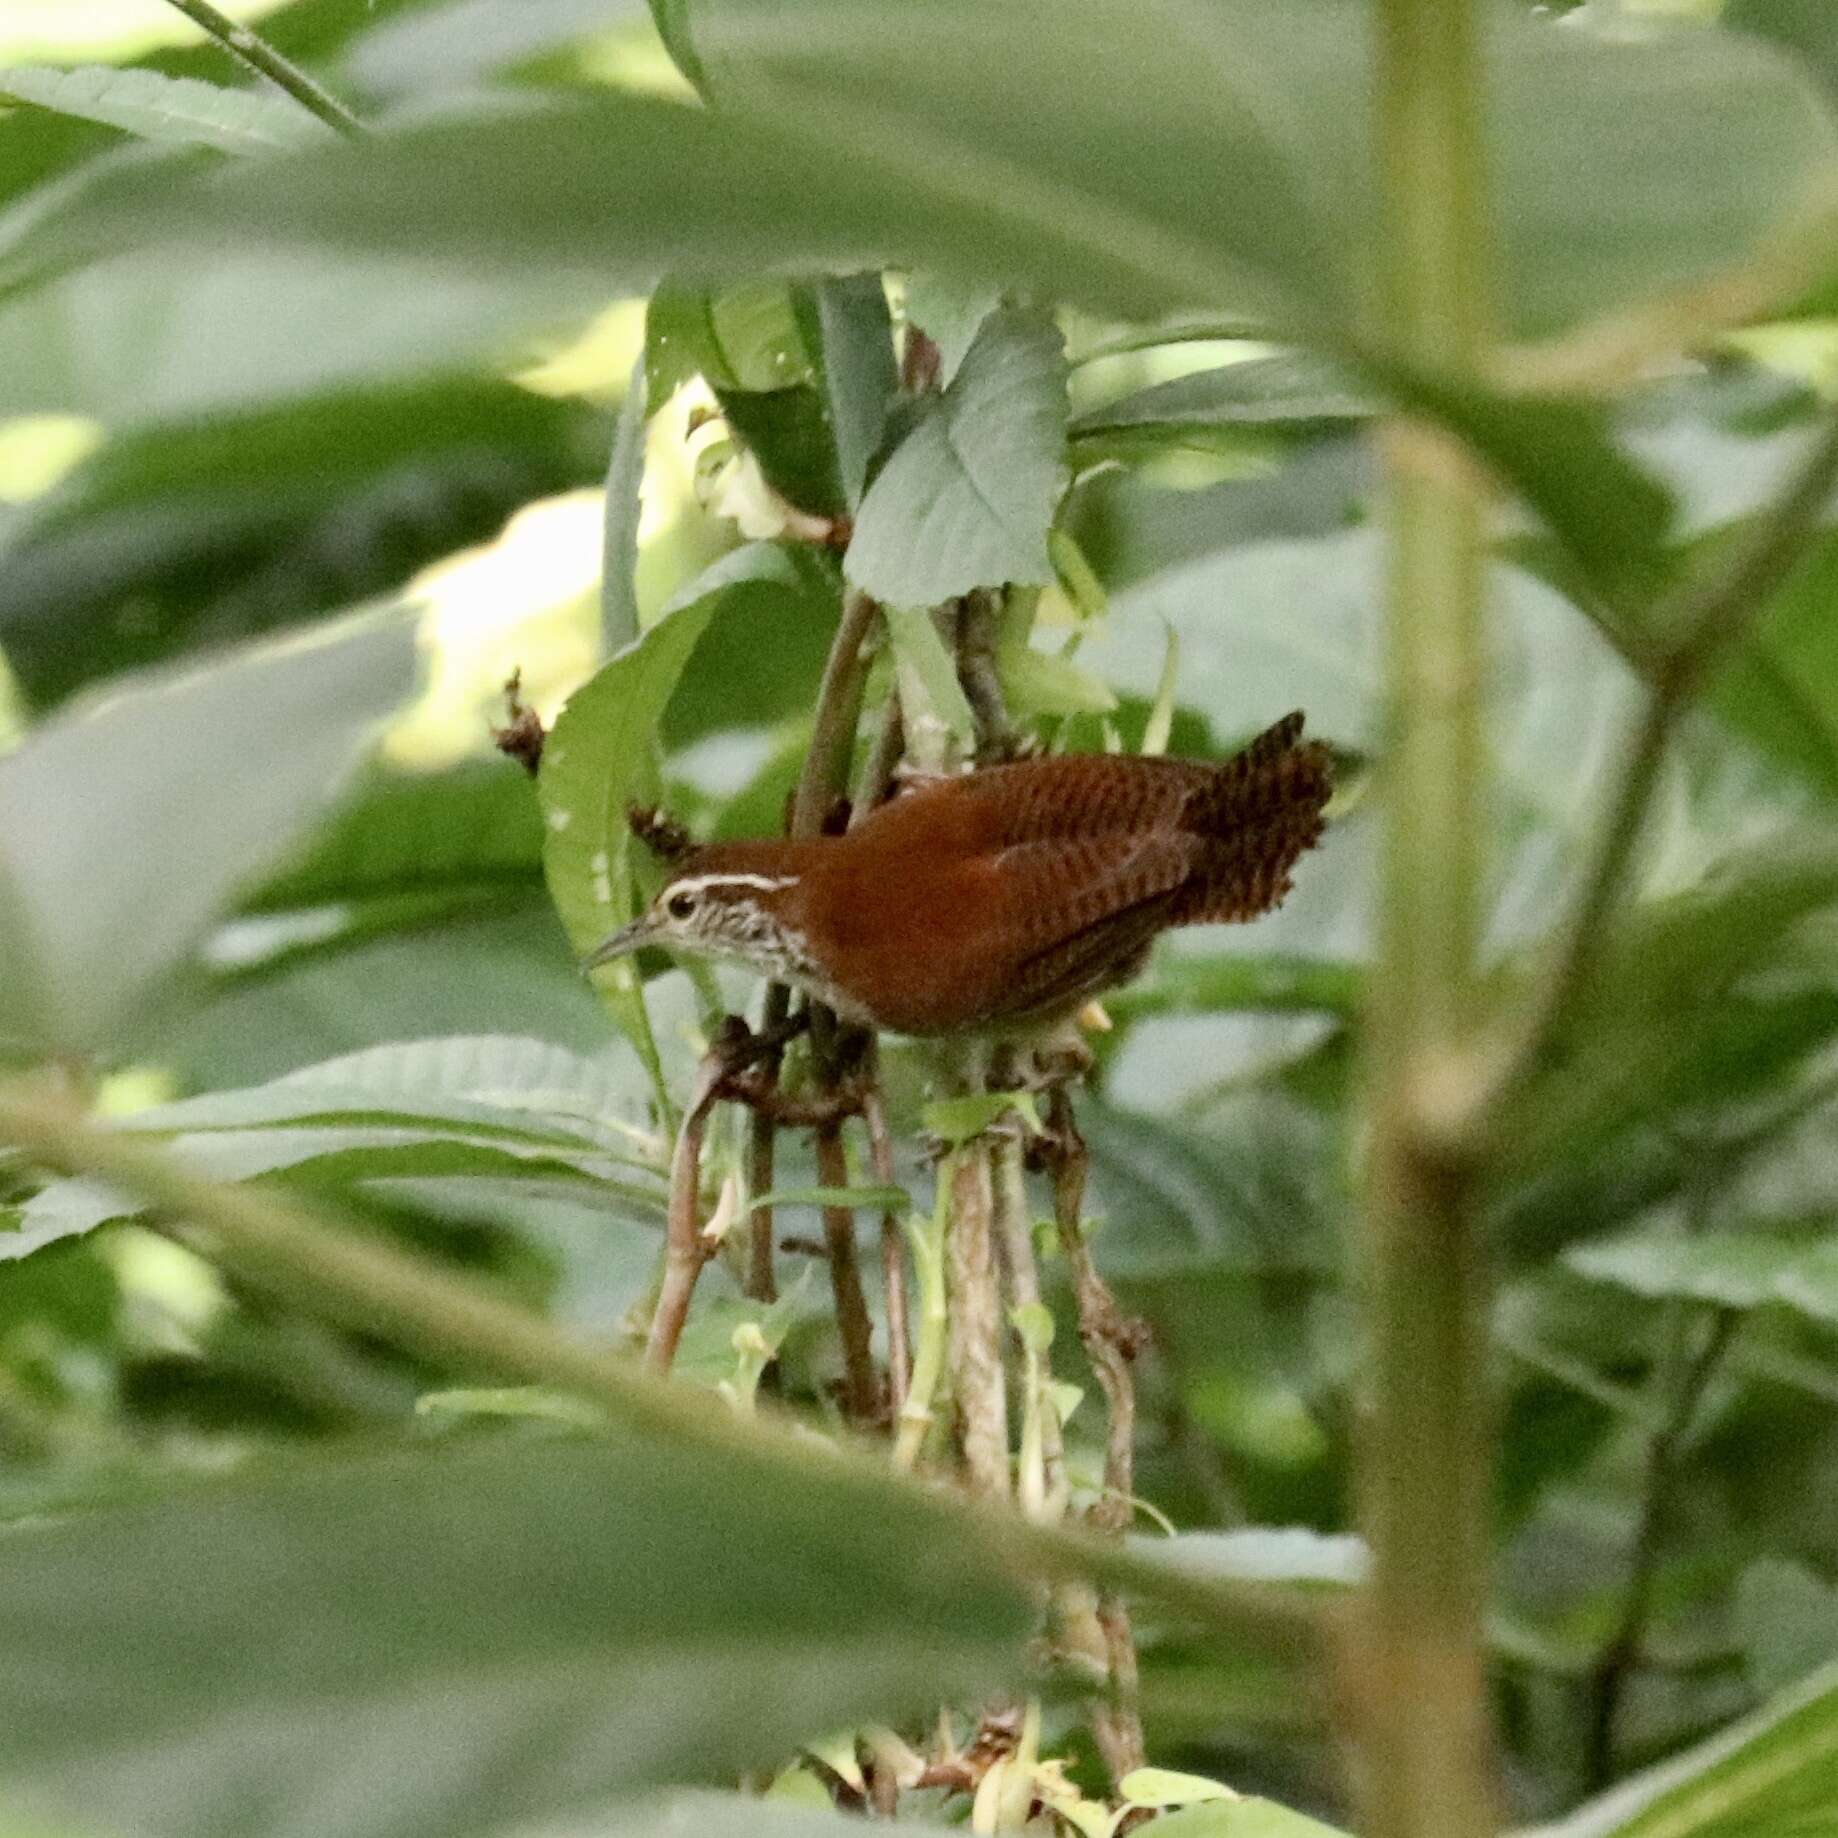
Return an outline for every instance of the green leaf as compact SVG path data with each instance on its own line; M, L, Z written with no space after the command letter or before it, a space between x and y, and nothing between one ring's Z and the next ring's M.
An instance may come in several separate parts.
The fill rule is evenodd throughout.
M0 1705L0 1762L12 1797L161 1838L458 1838L521 1825L646 1785L730 1778L850 1719L922 1717L941 1700L977 1697L1016 1681L1032 1610L1026 1592L970 1545L939 1566L940 1513L811 1463L798 1480L656 1433L615 1429L596 1439L480 1440L400 1453L343 1455L176 1489L164 1498L11 1528L0 1542L0 1632L10 1658Z
M654 407L690 373L704 376L734 434L751 452L769 486L794 507L815 515L834 516L845 507L829 405L819 384L820 319L812 290L774 278L705 289L670 281L653 293L647 315L647 364Z
M453 263L642 285L669 266L704 273L896 260L1029 285L1131 319L1189 310L1247 309L1330 336L1358 321L1378 271L1368 124L1374 81L1361 9L1329 1L1301 10L1274 0L1171 6L1162 31L1098 0L1069 0L1044 31L1033 14L961 0L914 0L895 34L857 0L729 0L696 8L695 44L721 108L697 111L634 95L576 99L404 125L366 147L245 167L212 186L159 184L54 226L41 259L120 249L123 239L237 223L265 236L434 255ZM1743 260L1838 154L1838 138L1807 77L1766 46L1707 28L1627 45L1507 12L1489 23L1490 168L1511 332L1532 337L1699 282ZM1030 107L1014 108L1014 73L1026 70ZM1639 123L1641 158L1625 158L1629 122Z
M721 557L674 597L677 606L712 598L715 609L695 649L693 666L684 673L664 712L663 735L668 748L682 748L713 733L751 726L768 727L808 713L839 615L842 588L834 558L803 541L749 543Z
M1002 309L986 319L943 396L923 401L918 419L880 469L861 504L844 566L850 582L887 603L927 607L980 586L1052 581L1046 536L1063 481L1066 373L1062 339L1051 321L1040 315Z
M235 893L283 854L413 680L413 632L400 614L343 621L308 639L248 651L206 670L140 686L47 723L0 766L0 912L21 934L0 968L0 1033L64 1048L96 1048L117 1039L149 986L174 967Z
M984 1133L1006 1115L1015 1114L1031 1134L1040 1134L1044 1129L1033 1094L1027 1091L971 1093L927 1102L922 1113L924 1128L952 1148L961 1147Z
M628 826L628 807L656 802L659 743L664 712L687 662L721 602L721 589L668 608L659 621L606 663L564 706L545 745L538 786L545 818L544 873L559 916L577 954L584 955L637 913L640 904L634 854L639 847ZM607 995L615 1017L651 1070L662 1100L662 1075L634 965L623 959L594 973L597 986Z
M482 88L494 79L521 78L541 59L549 69L564 65L561 54L623 32L638 12L635 4L608 4L608 0L523 0L514 8L503 8L491 0L435 0L362 32L340 62L340 81L369 95L410 102L447 92Z
M838 1206L864 1210L911 1209L911 1201L905 1189L894 1186L841 1187L812 1186L772 1190L751 1198L749 1204L752 1208L798 1206L827 1207Z
M974 754L976 743L975 720L950 655L928 610L885 605L881 611L893 657L904 721L914 757L938 767L952 759L963 760Z
M1543 520L1611 617L1623 621L1635 617L1664 580L1661 551L1674 514L1671 494L1612 442L1607 408L1582 401L1499 396L1422 371L1410 372L1371 360L1363 366L1407 406L1425 410L1459 434Z
M886 431L889 411L897 391L892 322L882 281L878 272L823 280L813 290L822 348L822 375L841 486L850 510L858 509Z
M1240 1798L1185 1807L1154 1821L1157 1838L1346 1838L1344 1832L1266 1799Z
M1118 705L1117 697L1100 677L1059 654L1037 650L1023 639L999 645L996 661L1000 681L1013 713L1022 717L1114 712Z
M690 656L715 610L716 595L708 593L671 611L611 660L571 697L556 720L545 748L538 788L547 824L543 862L551 893L575 949L583 955L637 913L638 904L632 862L636 845L627 825L627 806L653 795L657 784L656 745L665 707Z
M421 257L353 255L253 242L214 249L207 261L179 243L124 249L102 267L55 275L24 297L5 298L6 275L0 272L0 414L75 413L92 415L117 428L155 419L256 408L328 391L418 379L469 365L501 364L507 354L535 357L534 341L571 335L606 305L608 285L600 276L563 277L492 264L459 272ZM72 205L48 199L46 222L62 222Z
M1144 1767L1133 1770L1118 1783L1120 1795L1128 1804L1152 1807L1169 1807L1237 1799L1237 1795L1221 1783L1205 1777L1159 1768Z
M1565 1263L1580 1275L1649 1298L1688 1301L1734 1309L1749 1309L1772 1302L1785 1302L1829 1284L1830 1292L1823 1314L1838 1318L1838 1259L1822 1254L1823 1222L1811 1222L1793 1234L1762 1230L1696 1232L1689 1235L1650 1229L1574 1247L1565 1253Z
M938 272L922 270L908 277L903 313L907 326L919 329L938 349L939 384L948 385L986 318L1001 305L1000 289L985 282L973 284L959 282Z
M1325 1013L1351 1018L1361 1010L1365 977L1361 966L1267 953L1222 953L1160 956L1144 981L1104 996L1104 1006L1117 1020L1164 1014L1202 1014L1225 1010L1283 1013Z
M1742 1649L1750 1681L1758 1692L1769 1693L1794 1684L1817 1668L1838 1658L1838 1590L1797 1560L1766 1556L1747 1566L1739 1579L1733 1610L1736 1637Z
M437 925L428 923L429 906L411 899L371 901L349 928L322 924L326 908L232 922L209 939L204 967L181 978L132 1030L123 1048L138 1063L166 1066L189 1088L253 1085L338 1054L419 1037L477 1034L533 1035L594 1056L618 1045L605 1006L581 974L541 878L540 861L486 900L430 897ZM677 1024L694 1025L687 1005L679 1016L660 1017L668 1063ZM676 992L669 981L655 993L653 1008L675 1007ZM676 1069L688 1076L693 1050L683 1041Z
M1134 459L1171 447L1230 453L1278 437L1307 437L1369 417L1376 411L1373 397L1356 389L1344 370L1303 354L1288 353L1227 364L1139 390L1076 417L1069 428L1076 463L1081 469L1109 458Z
M659 35L679 72L699 92L706 92L707 79L689 27L690 0L649 0L651 14Z
M1796 54L1822 80L1831 96L1838 99L1838 20L1824 0L1729 0L1719 15L1721 23L1730 29L1754 35Z
M244 896L244 913L276 914L299 908L352 907L423 897L475 901L492 895L502 899L541 884L542 822L536 793L527 776L505 759L472 760L444 771L420 772L372 765L290 861Z
M0 100L33 106L120 129L149 140L207 146L229 154L255 155L330 142L330 130L289 98L265 92L231 89L187 78L166 77L151 71L91 65L67 70L18 66L0 69Z
M635 580L638 557L638 536L646 445L646 361L642 355L636 360L616 422L606 477L601 592L601 630L606 650L618 651L639 637L639 615Z
M1753 1716L1725 1729L1686 1753L1628 1781L1564 1819L1526 1838L1762 1838L1766 1834L1813 1834L1826 1827L1838 1784L1838 1667L1827 1667L1794 1689L1780 1695Z
M1838 1030L1838 1006L1826 988L1782 990L1775 998L1783 1027L1777 1039L1752 1037L1751 1018L1766 1014L1763 997L1745 992L1796 923L1838 902L1838 842L1820 830L1781 836L1769 845L1725 858L1698 888L1635 909L1605 942L1602 961L1549 1072L1529 1092L1505 1134L1509 1170L1517 1179L1540 1167L1584 1172L1589 1158L1638 1122L1684 1109L1693 1100L1713 1096L1725 1104L1780 1073Z

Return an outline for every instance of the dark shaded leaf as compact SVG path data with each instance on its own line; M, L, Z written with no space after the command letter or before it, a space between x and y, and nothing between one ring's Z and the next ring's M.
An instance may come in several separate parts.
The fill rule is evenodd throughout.
M881 278L876 272L819 281L812 290L821 343L821 368L840 481L849 509L858 508L880 449L897 384L892 323Z
M506 516L529 499L591 478L591 416L577 405L549 401L503 383L445 377L416 386L353 392L256 412L151 427L110 441L49 495L28 507L0 549L0 644L28 696L41 706L62 698L92 678L283 627L394 589L425 563L496 533Z

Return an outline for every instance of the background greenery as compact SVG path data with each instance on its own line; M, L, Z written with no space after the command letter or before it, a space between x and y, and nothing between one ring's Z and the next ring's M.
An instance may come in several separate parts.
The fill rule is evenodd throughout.
M1011 707L1052 745L1219 753L1296 704L1343 760L1331 831L1283 911L1249 930L1171 938L1113 1012L1087 1100L1100 1266L1155 1337L1139 1376L1139 1522L1218 1598L1137 1576L1151 1758L1264 1797L1164 1814L1167 1837L1245 1838L1348 1819L1359 1780L1302 1641L1266 1637L1270 1602L1338 1602L1363 1574L1351 1472L1366 1402L1353 1186L1366 1134L1353 1041L1374 969L1388 703L1374 418L1401 408L1464 441L1499 487L1486 593L1484 983L1514 998L1589 881L1609 791L1677 638L1678 584L1734 555L1816 445L1837 366L1838 33L1819 0L1488 13L1483 123L1502 359L1484 382L1389 341L1373 303L1385 254L1367 9L1331 1L1132 6L782 0L291 0L262 29L378 130L353 147L150 0L21 7L1 23L0 448L0 1043L18 1079L0 1114L0 1764L21 1833L394 1834L826 1831L846 1745L780 1779L784 1806L632 1795L767 1780L804 1743L1018 1688L1035 1576L1067 1554L554 1350L426 1329L426 1295L362 1306L366 1270L276 1253L303 1201L590 1340L627 1343L654 1281L669 1141L657 1091L681 1103L708 1013L682 974L595 993L572 960L635 896L619 810L651 782L705 835L768 834L786 810L845 581L902 608L1011 583L998 670ZM1564 1833L1805 1833L1838 1829L1838 1096L1837 537L1821 490L1796 564L1760 584L1658 765L1628 890L1483 1183L1494 1566L1484 1625L1505 1819ZM839 1354L816 1279L767 1311L715 1265L683 1346L680 1390L749 1384L748 1320L778 1353L780 1397L820 1421ZM539 796L487 735L511 668L548 718L582 685ZM896 340L916 325L942 355L937 397L897 396ZM880 671L948 729L968 713L905 652ZM1049 1694L1046 1740L1097 1791L1076 1703ZM917 1135L922 1069L897 1047L888 1067L903 1142ZM1070 1420L1074 1478L1095 1485L1101 1432L1090 1400ZM788 1142L778 1184L810 1185Z

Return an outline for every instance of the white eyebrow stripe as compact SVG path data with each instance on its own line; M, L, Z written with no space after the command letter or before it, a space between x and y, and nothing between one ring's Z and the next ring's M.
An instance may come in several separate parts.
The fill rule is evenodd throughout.
M669 884L667 892L698 891L712 887L746 887L764 891L778 890L796 885L798 876L775 877L745 872L714 872L696 876L684 877Z

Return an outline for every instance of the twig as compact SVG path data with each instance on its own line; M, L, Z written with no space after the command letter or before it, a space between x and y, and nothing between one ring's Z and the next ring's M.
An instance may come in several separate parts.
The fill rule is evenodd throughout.
M948 1174L950 1212L945 1244L946 1291L949 1307L947 1349L965 1476L972 1491L994 1499L1008 1496L1009 1456L1005 1377L993 1229L993 1201L988 1153L974 1145L952 1159Z
M1074 1285L1081 1341L1106 1399L1108 1414L1102 1495L1089 1516L1093 1526L1119 1536L1129 1523L1134 1493L1133 1459L1136 1409L1132 1363L1145 1345L1145 1326L1122 1315L1094 1262L1082 1226L1088 1166L1086 1147L1076 1128L1070 1097L1063 1083L1053 1086L1048 1103L1049 1160L1052 1171L1056 1228ZM1094 1717L1093 1732L1114 1783L1144 1763L1145 1745L1137 1703L1138 1663L1128 1608L1116 1592L1100 1590L1095 1607L1111 1686L1107 1700Z
M909 1470L916 1464L933 1422L933 1403L944 1368L949 1318L944 1264L952 1179L956 1155L939 1168L932 1216L924 1226L914 1221L913 1247L918 1281L919 1319L907 1399L896 1420L896 1437L892 1460L896 1469Z
M769 1304L777 1299L772 1208L754 1206L749 1213L747 1268L743 1292L748 1298ZM759 1108L748 1112L748 1180L751 1193L759 1195L771 1193L775 1174L776 1127L771 1117ZM778 1061L776 1057L761 1070L776 1082Z
M870 1423L880 1414L880 1386L872 1348L872 1323L867 1308L856 1247L854 1211L849 1207L827 1206L822 1209L830 1275L844 1360L846 1409L853 1422ZM848 1171L839 1122L817 1128L814 1136L819 1184L835 1188L848 1187Z
M882 1214L881 1254L887 1339L888 1402L891 1422L898 1426L908 1398L912 1354L911 1349L906 1273L906 1249L901 1217L892 1207ZM863 1090L862 1113L869 1141L871 1163L877 1183L890 1188L897 1184L893 1146L878 1082L870 1081Z
M861 692L868 666L864 647L879 615L879 605L865 594L852 590L845 598L818 691L811 738L794 795L790 826L790 835L803 839L819 835L830 807L844 791L860 713Z
M1088 1165L1085 1145L1076 1128L1069 1097L1063 1085L1054 1087L1048 1104L1049 1153L1053 1175L1056 1228L1074 1286L1081 1340L1106 1399L1108 1412L1103 1496L1090 1514L1093 1525L1113 1533L1126 1529L1132 1512L1135 1399L1132 1364L1147 1342L1144 1323L1123 1316L1098 1270L1083 1232L1082 1212Z
M669 1372L688 1314L691 1297L712 1249L703 1238L698 1217L701 1152L707 1119L731 1070L731 1061L718 1044L701 1060L692 1097L679 1128L672 1156L666 1223L664 1274L648 1335L645 1357L646 1368L660 1376Z
M997 1239L1012 1309L1039 1309L1042 1299L1027 1193L1024 1146L1018 1134L1004 1132L995 1139L994 1162ZM1067 1492L1062 1425L1050 1396L1051 1366L1047 1352L1029 1352L1039 1369L1038 1381L1025 1401L1029 1421L1037 1426L1039 1474L1030 1477L1024 1462L1018 1491L1024 1508L1049 1519L1061 1517Z
M858 825L886 798L893 783L896 770L905 752L905 733L903 713L897 692L890 690L885 700L880 724L868 753L852 800L851 827Z
M1835 415L1782 498L1724 567L1662 599L1643 623L1664 643L1669 632L1678 634L1660 660L1641 721L1623 760L1591 866L1558 950L1533 997L1510 1050L1470 1101L1476 1122L1497 1121L1503 1108L1539 1070L1600 959L1610 914L1630 871L1664 755L1677 722L1711 671L1750 630L1802 554L1806 538L1838 481L1838 420Z
M956 626L956 660L958 676L976 723L978 759L983 761L1008 757L1014 750L1015 738L996 664L997 626L1002 611L1000 596L989 590L974 590L958 603Z
M803 839L820 835L826 812L846 787L867 667L864 646L879 610L874 601L856 591L846 595L819 685L811 738L800 771L788 824L789 835ZM749 1220L748 1294L768 1301L777 1292L773 1264L773 1223L770 1208L753 1208ZM755 1193L770 1192L774 1169L776 1116L757 1104L749 1123L749 1175ZM784 1023L790 1009L791 991L776 982L766 988L761 1028L767 1032ZM775 1083L781 1062L776 1054L762 1063L763 1082Z
M1729 1347L1742 1315L1736 1309L1719 1309L1695 1354L1685 1344L1696 1323L1684 1315L1676 1322L1664 1367L1665 1381L1673 1390L1669 1412L1648 1443L1643 1493L1630 1564L1628 1587L1619 1621L1593 1672L1586 1754L1586 1790L1592 1794L1607 1786L1613 1777L1614 1730L1624 1688L1639 1659L1650 1615L1659 1557L1677 1473L1677 1458L1710 1380Z
M337 133L351 140L366 137L370 130L355 114L253 29L230 18L206 0L168 0L170 4L196 24L241 63L272 82Z

